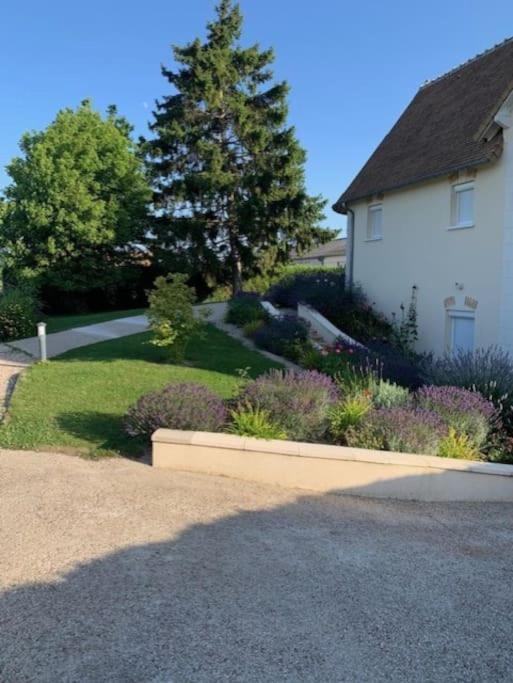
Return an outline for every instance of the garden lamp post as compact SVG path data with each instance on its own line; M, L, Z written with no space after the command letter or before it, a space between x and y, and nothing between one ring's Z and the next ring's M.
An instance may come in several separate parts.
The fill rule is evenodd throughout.
M46 334L46 322L39 322L37 324L38 340L39 338L40 357L41 361L47 361Z

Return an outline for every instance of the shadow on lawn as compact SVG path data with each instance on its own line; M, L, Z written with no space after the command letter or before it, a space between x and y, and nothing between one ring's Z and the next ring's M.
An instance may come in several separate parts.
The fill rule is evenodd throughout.
M372 501L358 501L330 496L303 496L277 507L247 510L244 495L227 489L237 511L205 523L194 523L203 513L184 499L179 477L178 487L149 488L141 519L154 515L163 534L168 513L162 513L162 500L187 525L165 541L130 546L79 564L49 583L28 583L6 590L0 598L0 680L5 681L249 681L380 681L511 680L511 592L509 586L510 550L506 537L508 526L500 507L488 513L488 524L481 524L473 542L487 552L469 552L469 534L475 534L474 520L481 508ZM117 517L126 514L128 525L138 523L138 511L124 509L141 503L130 487L125 496L113 495L111 517L104 502L87 513L115 535Z
M101 451L112 452L130 457L143 457L149 447L143 440L129 437L123 430L123 418L118 414L113 414L91 411L89 412L70 412L57 415L56 422L62 431L74 437L88 442L94 445L95 450Z

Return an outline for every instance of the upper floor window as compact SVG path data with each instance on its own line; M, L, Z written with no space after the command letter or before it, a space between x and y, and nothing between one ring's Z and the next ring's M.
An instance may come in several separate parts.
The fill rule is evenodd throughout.
M452 215L451 228L465 228L474 226L474 182L468 182L452 186Z
M382 238L382 205L380 204L370 205L368 211L367 234L367 240L377 240Z

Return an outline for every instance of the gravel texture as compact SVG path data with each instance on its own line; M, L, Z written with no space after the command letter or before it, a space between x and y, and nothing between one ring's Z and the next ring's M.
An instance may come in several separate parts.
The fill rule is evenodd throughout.
M419 504L310 494L215 477L159 470L118 458L96 462L55 454L2 452L0 456L0 580L0 681L18 683L26 681L149 681L153 683L207 681L511 681L513 677L513 589L513 505Z

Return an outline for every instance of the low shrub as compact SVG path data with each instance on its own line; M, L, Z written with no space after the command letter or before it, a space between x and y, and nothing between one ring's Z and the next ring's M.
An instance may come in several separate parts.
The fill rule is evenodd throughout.
M321 350L308 351L300 358L305 367L323 372L333 377L351 379L372 376L411 389L416 389L425 383L425 377L420 366L415 361L412 356L408 356L387 344L374 342L372 348L366 348L350 345L341 340Z
M470 351L459 350L436 359L428 358L424 360L423 369L429 383L437 385L449 385L461 387L477 391L483 396L491 401L500 412L502 420L509 433L513 435L513 358L505 351L494 345L485 349Z
M364 343L368 340L379 339L389 340L393 337L394 329L390 322L372 308L359 288L354 287L349 291L345 289L345 278L343 270L324 268L295 273L283 278L271 287L265 297L278 306L296 309L298 303L308 304L317 310L342 331L357 340Z
M258 407L248 404L239 406L231 412L231 423L228 428L228 432L238 435L266 439L287 439L287 434L279 425L272 422L269 412Z
M366 362L372 365L379 365L380 369L379 374L383 379L407 388L414 390L427 383L425 373L423 370L423 364L425 357L419 354L407 353L389 343L376 340L367 343L368 351L360 354L367 357Z
M331 296L327 297L322 301L315 308L340 330L356 340L366 345L370 342L377 342L390 344L394 338L394 329L392 325L384 316L377 312L367 300L362 291L354 286L350 292L346 292L338 299Z
M248 384L242 392L241 403L266 411L271 422L279 426L293 440L315 441L323 439L327 432L329 424L329 409L338 399L337 387L332 379L315 371L286 371L272 370Z
M203 385L192 383L170 384L163 389L152 392L141 397L126 413L124 421L125 430L131 436L142 436L149 437L157 428L166 428L184 430L221 431L227 420L227 410L221 398Z
M306 303L316 308L328 299L340 302L344 296L344 285L345 279L343 270L339 268L327 267L296 266L287 270L279 280L273 283L264 297L278 306L295 309L298 303Z
M262 295L267 292L273 286L280 282L289 280L299 275L305 274L309 274L313 271L318 273L331 272L336 268L333 266L313 266L302 264L290 263L276 265L272 272L252 276L244 282L244 290L253 291Z
M265 321L262 319L257 319L259 320L254 320L247 323L243 326L243 332L246 337L252 338L255 333L265 325Z
M435 413L421 408L413 409L400 407L376 409L369 412L358 425L348 428L345 434L346 443L350 446L370 449L436 455L440 447L440 443L448 433L448 429L443 419Z
M228 323L242 327L246 324L265 319L267 314L260 303L258 295L249 293L244 293L235 297L229 301L225 320Z
M253 333L252 337L255 343L258 347L273 353L296 360L300 352L301 346L307 343L308 335L308 325L304 321L300 320L293 316L279 316L281 317L271 319L264 325L260 327Z
M170 355L174 360L181 360L185 353L186 348L191 338L201 324L200 320L195 317L193 306L196 296L193 288L187 285L188 277L182 273L165 276L160 276L155 280L154 288L148 295L149 310L148 317L153 336L151 343L157 346L169 349Z
M411 400L410 393L406 388L382 379L377 380L372 387L372 402L376 408L388 408L401 407L409 404Z
M332 377L336 377L340 374L345 375L348 371L348 366L357 368L359 364L358 360L359 358L356 348L341 342L336 342L335 344L326 346L322 349L309 347L304 350L299 359L303 366L309 369L316 370Z
M422 408L435 412L459 435L464 435L476 449L480 449L484 446L491 431L498 426L498 412L492 403L486 399L478 392L455 386L424 386L417 391L415 397L417 405Z
M0 295L0 341L8 341L36 335L36 330L37 316L39 309L38 301L34 293L31 289L22 287L9 289Z
M480 454L472 440L465 434L458 433L455 429L451 427L447 435L440 442L437 455L441 457L474 460L480 459Z
M353 427L359 424L372 407L372 402L369 393L361 393L348 397L334 405L329 412L329 424L330 433L335 440L340 443L344 441L346 432L348 428Z

